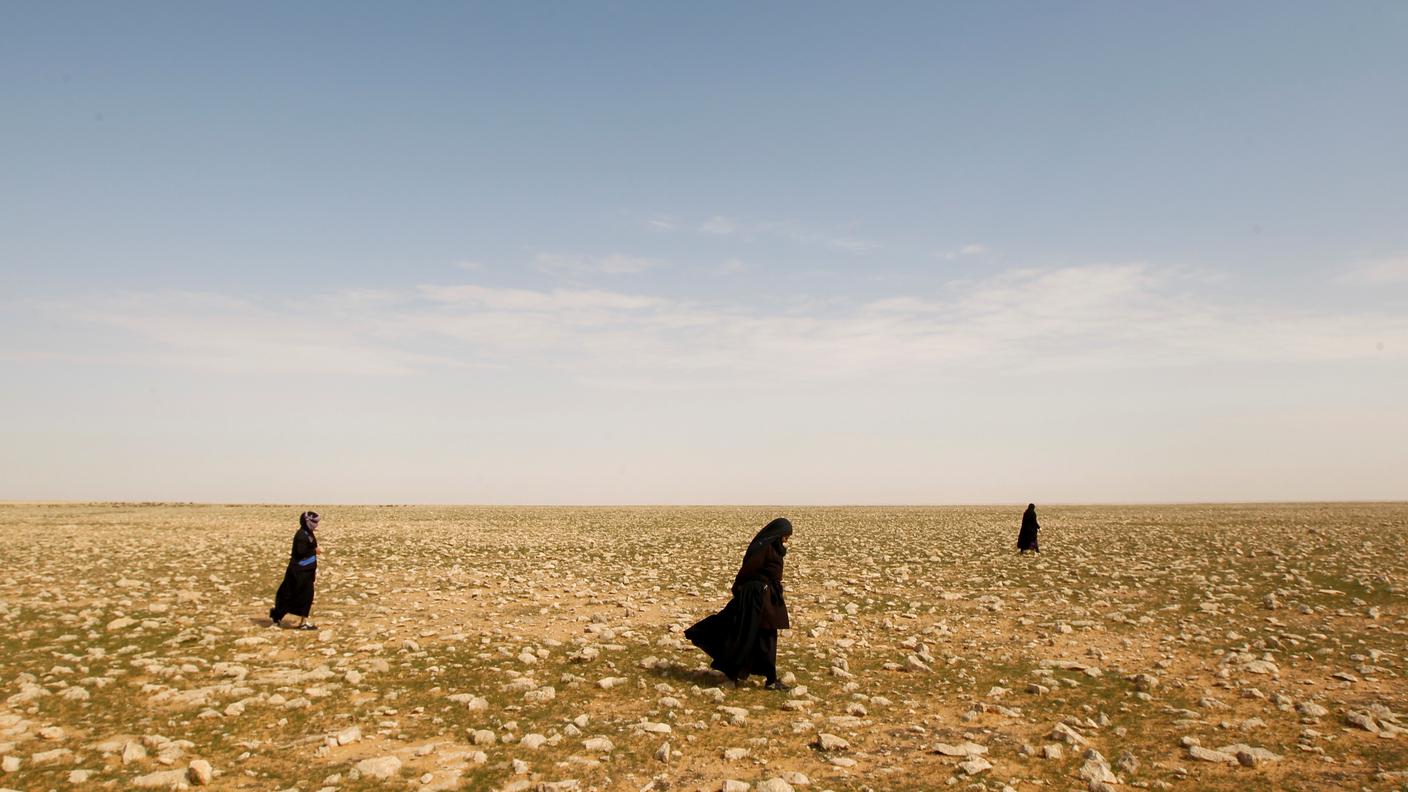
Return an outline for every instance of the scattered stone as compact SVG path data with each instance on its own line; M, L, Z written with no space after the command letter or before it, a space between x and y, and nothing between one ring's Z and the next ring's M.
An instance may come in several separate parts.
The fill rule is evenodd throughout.
M1376 734L1380 733L1380 727L1372 717L1366 713L1352 710L1347 712L1345 719L1348 724L1370 732Z
M609 738L603 737L593 737L583 741L584 748L588 751L596 753L610 753L614 748L614 744Z
M1065 743L1073 747L1077 747L1086 745L1087 741L1083 736L1070 727L1063 723L1058 723L1049 734L1049 738L1055 740Z
M973 757L958 765L958 769L964 774L974 776L982 773L992 768L992 764L981 757Z
M1112 771L1102 754L1093 748L1089 748L1083 755L1086 760L1078 772L1079 776L1091 785L1098 783L1118 784L1119 780Z
M187 780L193 785L202 786L209 785L213 779L214 775L214 771L211 765L208 761L200 759L190 760L187 770Z
M128 741L123 747L121 755L121 760L124 765L132 763L147 758L147 749L137 741Z
M970 742L966 742L955 746L943 743L936 744L933 751L942 755L954 757L965 757L978 756L987 753L987 747Z
M1234 755L1196 745L1188 747L1188 753L1191 758L1206 762L1217 763L1236 763L1237 759Z
M385 780L398 775L402 766L401 760L394 756L389 755L380 757L365 759L356 763L355 768L362 776Z

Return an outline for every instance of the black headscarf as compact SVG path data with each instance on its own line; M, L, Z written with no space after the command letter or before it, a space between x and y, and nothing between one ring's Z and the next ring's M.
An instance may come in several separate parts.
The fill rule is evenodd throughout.
M300 515L300 528L307 530L311 533L315 532L320 518L317 512L310 511L306 511Z
M792 534L793 530L792 524L785 518L777 518L772 521L762 528L750 542L745 558L771 545L782 555L786 555L786 547L780 540L784 537Z

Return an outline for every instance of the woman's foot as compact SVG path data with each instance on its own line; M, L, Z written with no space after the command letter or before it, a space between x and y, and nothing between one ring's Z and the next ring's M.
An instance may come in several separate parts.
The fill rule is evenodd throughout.
M276 611L271 607L268 614L271 621L271 626L282 626L281 622L281 618L277 616Z
M784 692L791 689L789 686L777 679L766 681L765 687L766 689Z
M297 629L302 630L310 631L314 631L318 630L318 627L311 623L307 622L304 622L298 625Z

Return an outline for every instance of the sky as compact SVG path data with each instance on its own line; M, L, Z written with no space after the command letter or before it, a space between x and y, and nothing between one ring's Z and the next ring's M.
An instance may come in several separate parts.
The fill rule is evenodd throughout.
M933 504L1408 499L1408 4L1276 2L631 3L5 3L0 15L0 498L310 503L662 504Z

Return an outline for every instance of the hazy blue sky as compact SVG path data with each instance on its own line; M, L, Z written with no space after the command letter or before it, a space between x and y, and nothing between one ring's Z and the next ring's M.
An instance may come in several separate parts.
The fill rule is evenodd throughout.
M622 503L902 503L1407 498L1408 465L1408 3L1016 3L50 3L0 4L0 498L349 502Z

